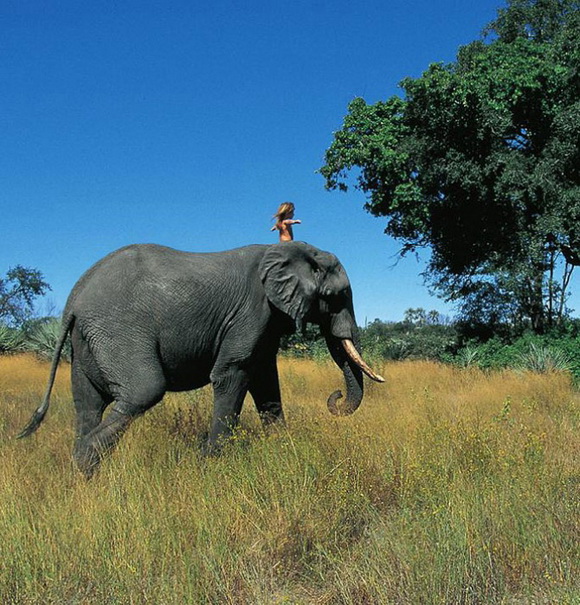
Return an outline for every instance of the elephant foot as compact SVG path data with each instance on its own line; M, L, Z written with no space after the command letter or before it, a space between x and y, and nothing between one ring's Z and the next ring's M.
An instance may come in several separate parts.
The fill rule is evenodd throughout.
M80 471L88 478L92 477L100 464L102 458L114 448L122 435L128 427L133 418L116 410L112 410L106 418L92 431L88 434L78 439L74 449L73 456Z
M209 458L215 457L219 456L223 448L223 439L218 443L211 442L209 439L202 444L201 448L201 452L202 456Z
M90 445L85 443L81 439L75 446L73 457L77 467L87 480L91 479L99 467L102 457L102 453Z
M260 413L260 417L264 430L268 431L273 428L286 427L286 422L284 416L280 411L276 411L275 413L271 412L266 412Z

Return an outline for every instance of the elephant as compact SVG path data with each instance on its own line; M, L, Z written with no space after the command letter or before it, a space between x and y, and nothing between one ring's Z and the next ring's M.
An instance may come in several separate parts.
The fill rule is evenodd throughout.
M71 380L76 419L76 433L73 457L79 470L89 478L135 418L159 402L167 391L188 391L211 383L214 397L213 415L206 450L217 451L236 425L246 393L250 392L264 426L284 421L276 359L281 335L303 328L306 322L318 323L332 357L343 373L346 385L345 399L339 389L329 396L326 406L333 415L352 414L363 399L363 373L379 383L384 381L361 358L349 279L337 257L304 242L292 241L269 245L256 244L222 252L202 253L185 252L154 244L133 244L113 252L89 268L72 288L63 313L62 330L53 355L48 385L42 402L18 437L27 437L38 428L47 411L62 348L69 333L72 346Z

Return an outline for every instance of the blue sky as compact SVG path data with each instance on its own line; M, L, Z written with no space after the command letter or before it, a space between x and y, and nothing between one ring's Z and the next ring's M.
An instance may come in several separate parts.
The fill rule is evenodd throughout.
M0 225L0 275L16 263L40 269L53 289L45 303L61 312L72 285L91 264L109 252L128 243L153 242L191 251L216 251L254 243L274 243L270 218L281 201L294 201L302 225L295 227L295 237L335 253L347 269L353 286L358 322L401 319L406 308L420 306L450 314L452 310L427 292L420 275L425 266L411 257L395 264L399 244L383 235L384 221L366 214L361 192L327 192L317 171L351 100L359 95L371 103L398 93L398 83L406 76L418 77L431 62L454 60L458 47L475 39L503 3L497 1L407 0L348 2L343 0L215 2L147 1L0 0Z

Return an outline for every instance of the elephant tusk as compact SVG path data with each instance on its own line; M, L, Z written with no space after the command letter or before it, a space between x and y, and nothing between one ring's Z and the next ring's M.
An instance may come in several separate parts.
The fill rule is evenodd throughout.
M356 349L352 340L348 339L342 339L342 344L346 352L349 357L368 377L377 382L385 382L384 378L373 371L365 362L360 355Z

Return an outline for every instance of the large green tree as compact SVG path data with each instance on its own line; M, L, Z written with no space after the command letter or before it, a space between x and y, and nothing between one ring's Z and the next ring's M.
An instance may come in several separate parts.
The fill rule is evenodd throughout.
M358 97L349 105L342 129L336 132L321 171L328 189L348 189L350 171L356 171L355 185L367 195L366 210L377 216L388 217L385 232L402 242L401 254L427 246L431 254L426 276L429 284L448 300L457 301L463 314L490 322L496 320L531 325L537 332L545 329L565 315L566 292L572 268L580 263L580 3L576 0L510 0L476 42L460 48L455 63L434 63L418 78L407 78L400 83L404 94L370 105Z

